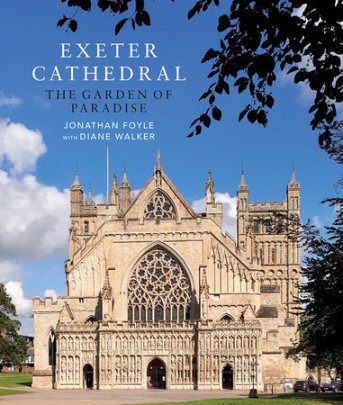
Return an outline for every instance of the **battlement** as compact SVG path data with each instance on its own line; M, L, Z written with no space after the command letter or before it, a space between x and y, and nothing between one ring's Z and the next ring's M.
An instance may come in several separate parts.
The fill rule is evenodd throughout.
M62 309L65 302L68 302L71 306L72 310L76 309L79 310L88 310L89 307L94 307L99 297L74 297L58 296L57 301L53 301L52 297L45 297L44 300L39 297L33 297L32 302L32 310L33 312L37 311L38 312L44 311L60 312Z
M249 210L251 209L256 210L254 209L259 209L278 210L286 210L287 208L287 201L285 200L283 201L273 201L275 202L267 201L264 202L260 201L252 202L248 201L248 206Z

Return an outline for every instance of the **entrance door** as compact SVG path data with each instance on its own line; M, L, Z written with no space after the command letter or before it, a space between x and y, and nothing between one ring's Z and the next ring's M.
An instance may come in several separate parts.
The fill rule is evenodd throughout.
M225 389L233 389L233 371L232 367L228 364L223 368L222 375L222 388Z
M89 365L85 365L83 370L84 380L84 388L85 386L88 390L89 389L93 388L93 368L92 366L88 364Z
M161 389L165 389L166 387L166 371L164 363L159 359L155 357L149 364L147 368L147 384L148 388Z

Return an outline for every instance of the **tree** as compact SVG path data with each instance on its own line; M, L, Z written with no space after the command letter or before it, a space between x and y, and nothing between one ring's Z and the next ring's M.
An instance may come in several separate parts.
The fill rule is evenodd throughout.
M201 62L213 61L208 75L213 81L200 98L208 100L208 106L204 112L191 123L194 129L188 136L199 135L204 127L210 127L212 119L221 120L222 112L216 104L217 95L223 93L230 94L230 87L235 86L239 93L248 92L252 101L239 113L239 121L245 117L252 123L256 122L266 127L268 120L268 111L274 106L274 99L270 90L277 78L278 69L288 69L287 74L294 74L294 83L304 83L315 92L314 102L308 112L313 115L311 126L313 130L323 128L319 136L319 146L329 146L331 139L331 132L329 127L337 115L335 103L343 101L343 79L340 56L343 52L343 5L341 0L232 0L231 5L226 14L221 15L218 20L217 30L221 35L218 49L211 48L206 53ZM144 0L98 0L97 5L101 10L111 12L115 18L126 12L128 16L117 22L115 28L115 35L130 22L133 29L145 25L150 25L150 16L145 7ZM77 7L76 11L72 17L63 16L58 22L58 26L66 25L72 32L76 31L78 26L75 16L78 10L91 11L92 0L60 0L70 7ZM188 14L189 20L201 12L205 12L212 5L219 6L220 0L198 0ZM304 10L299 14L299 7Z
M332 376L332 370L336 372L335 377L343 377L343 341L341 336L343 313L343 280L342 276L343 260L343 198L327 199L326 202L335 207L336 217L331 227L326 227L327 239L323 238L315 227L306 224L303 231L304 245L307 253L302 270L304 280L300 287L299 310L302 316L299 326L299 339L288 353L288 357L295 357L306 354L312 366L319 366L325 368Z
M20 367L25 359L26 359L28 346L26 339L18 334L21 323L17 320L12 318L16 316L16 309L6 291L4 284L0 283L0 365L9 364Z

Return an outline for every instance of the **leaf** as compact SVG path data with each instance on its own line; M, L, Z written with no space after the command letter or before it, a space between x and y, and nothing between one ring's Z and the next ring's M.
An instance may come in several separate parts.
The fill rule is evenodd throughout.
M228 96L230 92L229 91L229 86L227 82L223 81L223 85L222 83L223 89Z
M257 115L256 110L250 110L247 116L247 117L249 121L249 122L254 123L256 121L257 117Z
M69 19L65 16L63 16L63 18L58 21L57 26L60 27L64 25L64 23Z
M297 66L293 66L295 67L290 68L287 73L288 74L292 73L298 70L299 68Z
M116 25L115 30L115 35L117 35L120 31L128 19L129 18L125 18L123 19Z
M195 134L192 132L191 133L187 135L187 137L191 137Z
M204 126L207 128L210 126L211 122L211 121L210 117L206 114L203 121Z
M190 19L195 15L195 14L197 10L196 6L194 7L190 10L189 11L187 16L189 20Z
M261 125L266 126L267 122L268 122L267 119L266 112L262 109L258 112L257 117L257 119L258 123L263 124Z
M219 69L217 69L215 70L210 72L207 77L210 78L212 77L219 72Z
M220 17L219 17L217 29L220 33L221 32L225 30L230 27L230 20L228 16L228 15L225 14Z
M218 120L216 121L220 121L222 116L222 113L220 109L218 109L215 105L212 110L212 115L213 119Z
M150 26L150 17L148 13L144 10L143 10L141 14L142 16L142 20L145 25Z
M77 29L77 21L73 19L71 19L68 25L69 29L73 32L75 32Z
M213 104L213 103L215 100L215 96L212 94L209 99L209 103L212 104Z
M98 6L102 11L103 13L110 5L110 4L108 0L99 0L97 4ZM119 10L119 7L118 8Z
M265 102L268 107L271 108L273 107L274 103L274 99L271 95L267 95L266 98Z
M135 16L135 20L138 26L142 26L143 22L142 18L142 14L139 12L137 12Z
M223 90L223 82L221 81L217 83L215 87L215 92L219 94L222 94Z
M259 102L262 103L264 102L264 97L262 93L260 92L256 92L256 97Z
M301 81L305 81L307 79L308 75L308 73L303 69L301 70L299 70L296 74L294 78L294 83L297 83Z
M190 125L191 128L195 123L199 121L199 118L196 118Z
M333 111L333 110L329 112L326 116L326 122L329 124L331 124L334 119L336 116L336 111Z
M199 99L199 101L203 99L208 97L211 92L211 90L208 90L204 93L203 93Z
M199 135L201 133L202 127L199 125L198 124L195 128L195 135Z
M202 60L201 63L203 63L218 56L219 52L220 51L216 51L212 48L208 50Z
M245 106L247 107L243 110L241 112L239 115L239 122L241 121L249 110L250 108L249 104L248 106Z

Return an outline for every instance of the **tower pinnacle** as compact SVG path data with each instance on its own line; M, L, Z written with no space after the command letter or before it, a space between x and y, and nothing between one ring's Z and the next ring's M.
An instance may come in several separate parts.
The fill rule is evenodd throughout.
M241 181L238 187L238 190L241 191L245 190L249 190L249 188L245 181L244 173L244 169L242 167L241 176Z
M214 183L212 180L211 173L210 169L208 172L208 176L207 181L205 185L206 202L209 204L214 204Z

